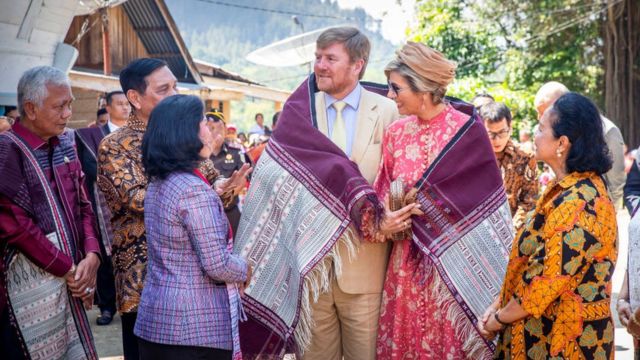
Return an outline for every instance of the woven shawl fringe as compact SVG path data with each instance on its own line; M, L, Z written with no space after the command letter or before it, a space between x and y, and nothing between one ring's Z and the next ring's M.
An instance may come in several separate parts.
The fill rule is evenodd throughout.
M463 339L463 350L466 355L467 359L490 359L493 357L491 352L477 332L474 325L460 308L442 279L436 268L430 261L423 259L429 262L424 266L424 279L433 278L433 287L427 289L430 298L434 300L437 306L451 323L455 325L454 328L456 339Z
M318 301L320 295L329 291L333 280L341 275L341 271L342 257L339 251L340 243L346 246L349 260L353 259L357 251L357 247L360 238L353 226L349 226L344 232L338 241L319 263L306 275L303 283L302 292L300 317L294 333L296 344L300 354L299 355L303 354L311 343L312 337L312 330L315 324L313 320L312 301L314 303Z

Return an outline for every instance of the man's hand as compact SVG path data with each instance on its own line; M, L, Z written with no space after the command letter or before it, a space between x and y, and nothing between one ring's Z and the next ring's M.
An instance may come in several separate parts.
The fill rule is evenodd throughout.
M218 183L216 187L216 191L220 196L224 194L233 191L234 195L240 193L245 186L247 177L251 172L253 168L248 164L244 164L240 169L233 172L231 176L227 179Z
M96 286L96 276L100 261L98 257L95 253L89 253L77 266L73 278L67 278L67 284L74 297L81 298L85 304L86 308L88 303L90 309Z

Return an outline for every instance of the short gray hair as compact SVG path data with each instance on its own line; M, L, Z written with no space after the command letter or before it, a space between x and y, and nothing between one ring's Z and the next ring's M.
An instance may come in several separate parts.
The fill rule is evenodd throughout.
M418 93L431 93L433 98L433 103L437 105L443 101L448 87L444 87L418 74L400 59L397 58L393 60L385 67L384 71L388 80L390 72L395 72L402 76L407 82L412 91Z
M17 102L20 114L23 118L25 116L24 103L28 101L41 106L48 95L47 85L67 86L71 86L69 79L64 72L56 68L49 66L39 66L30 69L24 72L19 81L17 88Z

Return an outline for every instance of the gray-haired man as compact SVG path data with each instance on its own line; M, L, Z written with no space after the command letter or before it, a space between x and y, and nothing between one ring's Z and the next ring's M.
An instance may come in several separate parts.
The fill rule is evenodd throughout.
M91 308L95 289L96 272L100 263L98 243L94 227L95 221L92 209L82 185L84 176L74 148L73 134L65 131L71 112L72 95L68 77L62 72L50 66L32 68L23 74L18 85L18 101L21 117L12 129L0 135L0 245L3 256L0 262L0 346L4 359L43 358L75 358L98 359L82 303Z

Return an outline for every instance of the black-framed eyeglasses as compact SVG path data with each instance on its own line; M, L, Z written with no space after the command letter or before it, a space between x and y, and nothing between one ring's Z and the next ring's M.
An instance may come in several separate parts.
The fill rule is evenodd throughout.
M406 88L399 87L398 85L392 82L388 82L388 84L389 90L390 90L397 95L400 92L409 89L408 87Z
M509 127L508 129L504 129L498 132L487 131L488 135L491 140L499 139L503 139L509 136L511 130Z

